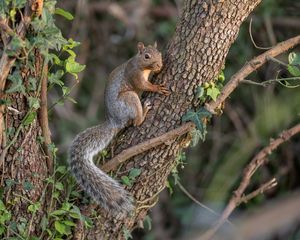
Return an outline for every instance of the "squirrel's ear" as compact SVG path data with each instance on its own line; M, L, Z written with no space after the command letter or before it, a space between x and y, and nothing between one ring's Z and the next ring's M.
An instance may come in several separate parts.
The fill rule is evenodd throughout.
M140 53L142 53L142 51L144 48L144 44L142 42L138 42L137 46L139 54Z
M155 40L153 47L157 49L157 42Z

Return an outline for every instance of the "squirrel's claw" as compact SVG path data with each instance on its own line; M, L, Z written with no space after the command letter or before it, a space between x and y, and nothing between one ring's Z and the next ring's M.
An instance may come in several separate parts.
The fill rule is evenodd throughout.
M143 112L146 113L152 108L152 106L151 102L147 99L147 101L146 99L143 105Z
M169 90L164 84L160 84L159 86L158 84L158 93L162 94L166 96L170 95L170 91Z

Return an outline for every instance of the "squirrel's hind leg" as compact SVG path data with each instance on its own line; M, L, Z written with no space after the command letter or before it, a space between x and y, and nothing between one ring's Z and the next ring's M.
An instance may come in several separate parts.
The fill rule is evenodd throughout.
M149 101L146 101L142 107L142 105L137 93L136 93L132 91L128 91L121 94L120 99L121 100L126 104L126 110L129 110L131 120L133 120L133 124L134 126L138 126L142 124L145 119L147 112L151 109L151 105Z

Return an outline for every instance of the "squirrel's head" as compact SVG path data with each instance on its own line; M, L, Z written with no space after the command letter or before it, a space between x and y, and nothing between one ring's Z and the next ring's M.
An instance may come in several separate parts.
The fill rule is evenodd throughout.
M141 42L140 41L137 45L138 52L137 55L138 61L141 69L142 68L144 70L150 70L157 73L158 72L160 71L163 65L162 62L162 56L160 52L158 51L156 42L155 41L154 45L149 45L145 47L143 43Z

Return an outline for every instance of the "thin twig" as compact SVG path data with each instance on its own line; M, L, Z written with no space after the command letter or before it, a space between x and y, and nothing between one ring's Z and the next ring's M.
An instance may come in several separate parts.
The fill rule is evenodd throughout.
M272 47L260 47L255 43L252 33L252 17L250 20L249 26L249 30L248 28L249 31L249 35L252 43L255 47L255 48L263 50L267 50L271 48Z
M201 240L208 240L212 239L217 230L221 227L241 201L242 196L244 192L250 183L251 178L258 168L266 163L268 155L269 155L283 143L289 140L291 137L300 132L300 124L298 124L288 130L283 131L276 140L270 139L270 144L261 150L250 162L244 170L242 180L238 188L237 188L223 212L221 216L213 227L205 232L201 237Z
M239 205L242 203L246 203L250 200L254 198L258 195L263 193L268 190L278 185L276 178L272 178L272 179L262 185L257 189L250 193L246 195L241 197L239 203L236 204Z
M182 185L178 180L177 184L181 191L189 198L195 203L201 207L205 209L214 215L220 217L221 215L205 205L192 196ZM227 218L226 222L227 222L232 225L233 225Z

